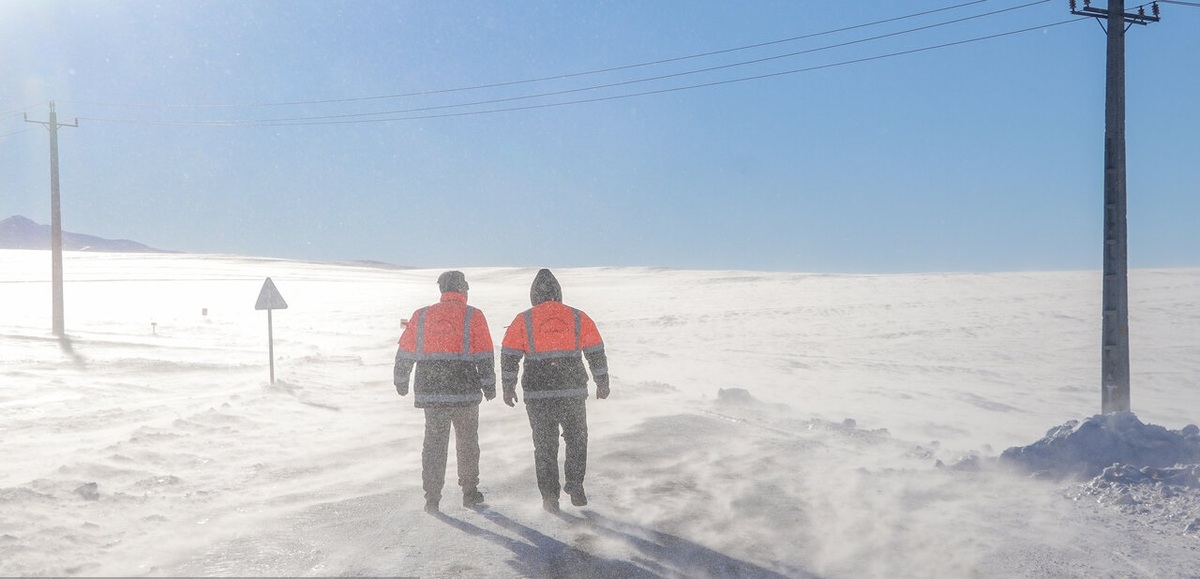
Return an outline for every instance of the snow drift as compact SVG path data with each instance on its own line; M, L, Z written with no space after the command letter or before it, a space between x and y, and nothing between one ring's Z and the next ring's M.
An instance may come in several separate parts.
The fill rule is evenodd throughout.
M1115 464L1120 470L1143 469L1147 472L1162 472L1162 468L1190 464L1200 464L1200 429L1194 423L1174 432L1160 426L1143 424L1133 412L1117 412L1094 416L1083 421L1073 420L1049 430L1044 438L1028 446L1009 448L1000 455L1001 460L1028 469L1037 475L1060 478L1071 477L1095 477ZM1170 480L1178 477L1150 476L1156 480ZM1191 486L1200 485L1200 481L1192 481ZM1132 481L1136 478L1131 475L1125 477Z

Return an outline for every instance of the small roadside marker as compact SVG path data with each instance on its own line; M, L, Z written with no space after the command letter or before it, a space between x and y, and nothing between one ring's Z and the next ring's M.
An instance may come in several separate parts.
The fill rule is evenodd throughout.
M267 277L260 291L255 307L256 310L266 310L268 313L268 345L270 364L270 383L274 385L275 379L273 345L273 328L272 311L275 309L287 309L288 305L277 289L270 277Z

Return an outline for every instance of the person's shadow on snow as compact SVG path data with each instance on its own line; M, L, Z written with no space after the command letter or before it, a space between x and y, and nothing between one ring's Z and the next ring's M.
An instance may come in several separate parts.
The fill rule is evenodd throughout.
M528 542L517 540L442 514L437 515L439 519L467 533L486 539L510 549L517 557L511 565L520 573L536 577L607 578L635 578L690 577L786 579L791 578L817 579L816 575L797 569L789 569L786 575L723 554L675 536L608 519L590 510L583 511L584 518L560 512L558 517L570 523L592 531L601 536L623 542L635 548L643 555L632 562L601 558L571 546L515 521L491 509L481 509L480 513L490 521L525 538Z
M716 578L817 579L816 575L800 569L788 569L786 575L746 561L740 560L679 537L639 526L610 519L590 510L583 510L580 518L560 512L561 517L569 521L583 524L600 535L625 542L639 550L643 556L645 565L653 565L665 576L708 577Z
M475 525L438 512L436 518L466 533L495 543L511 550L516 557L508 563L518 572L531 577L572 578L590 579L595 578L659 578L660 576L627 562L605 559L580 550L512 520L490 509L478 510L484 517L502 527L516 533L528 541L523 541L481 528Z

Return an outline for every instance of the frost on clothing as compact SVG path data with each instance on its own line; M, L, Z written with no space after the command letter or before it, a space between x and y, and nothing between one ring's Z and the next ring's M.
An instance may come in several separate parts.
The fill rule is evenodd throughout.
M503 386L506 392L514 391L522 358L525 362L521 384L527 402L553 398L587 398L588 373L584 366L585 357L599 391L607 391L609 386L607 360L602 339L594 322L586 313L561 303L561 286L548 270L541 270L531 288L532 308L519 314L508 327L502 343L501 364Z
M439 303L422 308L413 313L400 339L394 367L394 383L401 394L407 393L410 373L416 367L413 383L415 406L419 408L476 405L480 403L484 394L491 398L496 392L493 344L484 314L466 303L466 295L458 292L444 292Z

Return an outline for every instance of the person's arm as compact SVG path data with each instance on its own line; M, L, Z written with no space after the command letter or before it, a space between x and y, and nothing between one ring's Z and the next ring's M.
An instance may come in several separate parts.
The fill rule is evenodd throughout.
M412 369L415 364L414 360L400 347L397 352L394 368L394 383L397 393L402 396L408 395L409 387L409 381Z
M608 397L610 393L610 386L607 363L607 358L604 350L603 343L598 346L584 351L584 355L587 361L596 385L596 397L599 399L604 399Z
M480 382L480 388L487 400L493 400L496 395L495 356L494 347L486 319L481 311L475 310L471 319L472 328L470 349L475 362L475 366Z
M596 397L603 400L610 395L610 385L607 360L603 341L595 324L591 318L581 311L580 343L584 356L591 371L592 377L596 384Z
M404 329L398 341L398 348L395 360L393 382L399 395L404 396L408 394L410 376L416 361L416 332L411 323L404 323ZM408 320L416 320L424 312L418 309Z
M527 339L525 335L525 326L522 322L522 315L518 315L516 319L508 326L502 343L501 356L501 378L503 390L503 397L505 404L511 407L519 401L516 393L516 389L519 373L520 364L526 349Z

